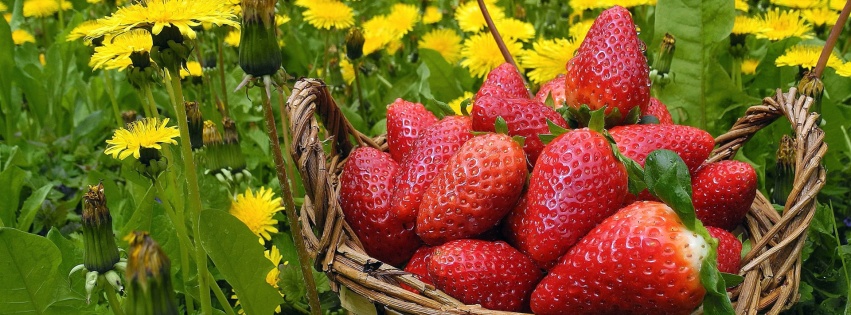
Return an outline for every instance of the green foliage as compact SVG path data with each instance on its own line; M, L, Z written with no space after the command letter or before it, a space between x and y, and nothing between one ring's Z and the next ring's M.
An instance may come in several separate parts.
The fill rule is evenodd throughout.
M53 314L48 309L55 299L60 285L58 268L61 263L62 256L58 248L50 241L43 237L9 228L0 228L0 267L0 278L4 278L4 285L0 287L0 307L6 312L20 314Z

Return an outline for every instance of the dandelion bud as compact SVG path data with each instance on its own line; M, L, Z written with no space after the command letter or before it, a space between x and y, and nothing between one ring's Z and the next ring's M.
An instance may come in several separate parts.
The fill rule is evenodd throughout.
M186 43L184 43L184 38L177 26L169 25L164 27L158 34L152 34L152 38L153 44L151 52L151 59L164 68L168 69L176 75L179 75L179 69L184 66L191 52L191 47Z
M362 57L363 53L363 48L365 39L361 31L358 27L352 27L349 31L345 38L346 51L346 55L348 59L352 60L356 60Z
M795 140L788 135L784 135L781 139L779 147L776 155L777 159L775 167L774 188L771 196L772 202L776 204L785 205L787 199L793 187L795 172Z
M810 112L820 113L821 109L821 100L824 90L824 85L821 79L815 75L812 71L808 71L804 73L804 74L798 85L798 91L802 94L812 98L813 100L812 106L810 108Z
M245 73L254 77L260 77L274 74L280 69L282 62L281 52L277 38L277 29L274 8L276 0L242 0L243 15L239 51L239 64Z
M226 165L232 172L238 172L244 169L246 165L246 161L241 151L237 129L234 121L229 117L225 117L222 122L224 130L224 157L226 161Z
M84 265L87 270L102 273L112 270L114 265L118 262L120 258L114 235L112 228L112 218L106 204L103 185L101 183L95 186L89 186L89 190L83 195L82 227L84 239Z
M662 40L661 47L655 60L653 66L654 70L656 70L659 75L666 75L670 70L672 60L676 47L675 45L676 41L674 37L670 34L666 33Z
M187 117L191 147L193 150L201 148L203 145L204 122L202 118L202 114L200 110L198 102L186 101L185 106Z
M125 278L128 283L128 291L125 306L127 313L131 315L138 314L179 314L170 274L170 261L157 242L153 240L147 232L134 231L125 238L129 242L128 260Z
M216 173L221 169L225 167L225 163L222 157L223 155L224 145L222 137L213 121L208 120L204 122L203 135L204 150L205 162L208 169L215 173Z

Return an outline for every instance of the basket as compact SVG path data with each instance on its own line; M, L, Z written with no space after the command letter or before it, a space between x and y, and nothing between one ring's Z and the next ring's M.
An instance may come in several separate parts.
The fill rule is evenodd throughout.
M370 146L387 151L386 137L370 138L357 131L345 118L322 81L315 79L301 79L295 85L287 103L292 141L290 151L302 177L306 194L300 216L303 236L309 253L315 260L315 268L328 276L333 290L342 294L352 292L390 310L411 314L520 314L489 310L477 305L466 305L405 272L384 263L374 269L364 267L377 261L366 254L357 238L345 221L338 201L339 177L346 156L353 148L352 140L359 146ZM787 118L796 136L796 172L793 189L782 212L777 212L765 196L758 193L743 226L752 245L752 249L743 260L740 273L745 281L730 292L736 314L778 313L792 306L798 299L801 265L801 252L807 236L806 232L815 212L815 198L825 182L825 171L820 162L827 150L823 131L817 127L817 114L808 112L813 99L798 95L793 87L787 94L778 89L775 96L765 98L761 105L750 107L729 131L716 139L716 148L709 157L710 162L733 158L739 148L758 131L782 116ZM422 292L416 294L401 288L398 283L404 283ZM324 142L332 137L330 153L326 155ZM316 116L322 120L325 130L320 129Z

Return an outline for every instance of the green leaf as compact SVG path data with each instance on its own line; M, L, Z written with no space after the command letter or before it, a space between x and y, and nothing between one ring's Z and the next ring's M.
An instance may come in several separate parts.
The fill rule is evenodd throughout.
M683 161L675 152L667 150L657 150L650 153L645 160L645 182L649 191L676 211L683 223L689 230L696 231L697 220L691 198L692 194L691 184L691 180L688 169Z
M588 121L588 128L595 131L599 132L603 131L606 125L606 121L605 108L601 108L596 110L590 111L590 117Z
M20 217L17 223L17 229L24 231L29 231L30 227L32 224L38 211L41 207L45 199L52 188L52 184L48 184L43 186L32 193L28 199L24 202Z
M277 306L283 303L281 296L274 288L266 283L265 278L268 272L275 268L271 262L264 257L264 249L258 242L258 238L238 219L226 212L213 210L206 210L201 213L200 220L200 242L222 275L233 287L235 291L239 296L241 304L246 314L272 314Z
M637 196L639 193L647 188L645 181L645 177L644 170L641 165L632 159L622 154L619 149L613 137L609 133L607 130L604 134L610 144L612 151L617 159L625 166L628 176L628 188L630 193Z
M630 124L636 124L640 120L641 116L640 108L638 106L634 106L627 114L627 115L622 123L623 124L625 125Z
M427 80L430 90L428 94L438 94L433 97L437 99L451 100L461 96L465 90L461 86L462 79L460 80L462 72L457 69L447 62L437 51L429 49L419 49L419 56L422 61L421 67L425 66L428 70L429 74Z
M505 134L507 135L509 131L508 129L507 122L500 116L498 116L495 121L494 128L495 126L495 131L496 133Z
M721 277L723 278L727 288L734 287L740 284L744 281L744 277L740 276L740 275L721 272Z
M62 257L57 247L49 240L43 237L10 228L0 228L0 279L3 279L3 285L0 285L0 310L8 314L46 314L47 309L55 299L56 286L60 284L58 277L58 268L62 261Z
M20 194L25 180L29 177L28 173L17 167L7 167L0 175L0 224L7 226L13 226L16 221L16 212L19 206Z
M721 274L717 269L716 262L716 253L713 244L713 248L708 256L703 260L700 275L701 282L707 290L706 294L704 298L703 306L705 314L735 314L729 298L726 293L726 288L725 281Z
M731 32L735 15L733 2L722 0L661 0L657 2L655 15L662 18L655 19L656 43L660 42L663 35L668 32L676 38L676 48L671 65L671 72L675 80L658 90L657 96L664 104L675 104L691 115L680 122L706 129L717 122L715 115L721 112L734 98L730 90L714 87L731 82L730 77L721 69L715 57L718 46Z

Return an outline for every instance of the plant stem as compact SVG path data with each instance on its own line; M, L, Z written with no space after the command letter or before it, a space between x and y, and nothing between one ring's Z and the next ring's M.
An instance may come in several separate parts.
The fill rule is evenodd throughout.
M189 241L188 234L185 224L185 220L181 206L180 212L175 210L171 203L174 199L167 192L160 181L155 181L155 183L158 193L163 201L163 205L167 208L166 212L175 227L179 240L179 244L181 271L184 282L184 291L186 292L189 287L189 248L191 248L191 241ZM194 314L194 303L191 294L185 293L186 308L188 314ZM170 182L174 187L178 187L175 182Z
M742 76L741 69L742 59L738 58L734 58L732 65L731 73L734 85L740 90L742 90Z
M281 87L275 90L278 92L279 108L281 115L282 131L284 142L284 146L286 150L290 150L290 145L289 124L286 108L285 94ZM292 157L288 154L283 154L287 168L288 174L293 175L291 188L301 187L301 180L294 168L296 164L292 161Z
M122 118L113 89L111 72L112 71L108 70L103 71L105 75L104 77L105 87L106 91L111 103L114 114L116 119L117 125L119 128L125 125Z
M329 30L325 32L325 41L323 67L323 72L322 76L323 80L327 82L327 79L330 71L329 70L329 57L330 35L330 30Z
M165 83L171 97L176 113L181 139L180 144L182 152L182 158L184 165L184 172L187 179L189 204L192 214L195 219L193 225L193 235L197 238L200 234L200 214L202 210L196 169L189 140L189 134L182 88L180 81L172 79L172 72L177 72L177 68L173 69L166 69L164 77ZM207 277L202 276L208 272L207 261L207 256L200 242L196 240L195 244L196 250L195 255L198 271L199 295L201 306L202 314L212 314L212 309L209 284L207 282Z
M505 61L511 64L515 69L519 69L513 57L507 47L499 32L495 26L492 18L489 13L485 4L484 0L477 0L480 9L491 33L495 40ZM524 80L524 85L528 87L529 85L525 77L521 73L520 77ZM534 96L531 92L527 90L530 98Z
M292 194L290 189L288 176L281 151L274 115L269 97L265 92L261 92L263 100L263 104L265 120L267 127L267 134L272 146L272 150L275 162L277 175L282 191L282 195L285 205L285 210L289 226L298 255L299 261L307 292L311 314L316 315L322 314L318 294L310 268L310 258L305 245L304 240L301 236L301 229L300 222L296 213ZM270 84L268 77L264 77L265 84Z
M820 79L830 55L842 31L851 11L851 0L847 1L836 22L833 26L830 34L822 51L815 69L814 72L815 77Z
M225 78L224 62L223 51L223 42L219 41L218 46L218 56L217 67L219 71L220 80L221 86L221 98L223 105L221 111L221 116L228 116L228 110L229 106L227 94L227 90Z
M212 290L214 294L219 302L225 309L226 315L235 315L235 311L219 286L214 280L212 275L208 270L207 276L209 283L216 285L211 285Z
M158 111L156 105L149 82L142 87L144 91L145 97L147 101L143 106L146 106L145 110L150 117L158 117Z
M369 123L368 114L363 99L361 87L360 80L358 72L360 62L357 60L352 60L353 64L354 79L355 79L359 107L358 107L361 113L362 118L368 125L372 125Z
M101 284L105 289L105 294L109 303L110 307L115 315L124 315L123 309L122 309L120 304L117 298L117 293L112 285L112 284L107 283L103 276L99 276L99 280Z

